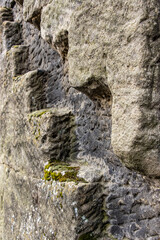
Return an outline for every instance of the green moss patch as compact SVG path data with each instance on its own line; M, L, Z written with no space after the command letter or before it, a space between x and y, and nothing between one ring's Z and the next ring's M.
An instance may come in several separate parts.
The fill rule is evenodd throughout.
M86 182L83 178L79 178L77 175L80 168L79 166L75 166L75 167L68 165L70 164L55 162L56 163L51 162L53 163L49 163L45 166L44 173L44 178L42 178L46 181L51 181L68 182L77 182L75 183L82 182Z
M30 114L29 115L29 120L33 119L32 118L32 117L36 117L36 118L40 117L44 114L48 112L52 113L50 112L53 110L49 109L41 109L43 110L39 110L34 112Z

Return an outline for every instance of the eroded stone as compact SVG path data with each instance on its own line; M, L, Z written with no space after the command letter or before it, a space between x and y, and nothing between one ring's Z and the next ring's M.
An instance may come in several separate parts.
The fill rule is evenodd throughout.
M41 34L43 38L57 48L65 60L68 49L67 35L69 39L69 52L68 56L69 66L69 81L72 86L88 95L91 99L95 100L100 99L101 102L105 98L108 102L112 97L112 144L114 151L127 167L138 170L150 176L158 177L160 173L159 154L159 86L158 82L159 76L159 14L159 0L147 1L144 5L143 1L137 2L120 0L114 3L111 1L100 1L100 2L88 0L82 3L74 1L57 2L53 5L51 1L42 8L41 27Z

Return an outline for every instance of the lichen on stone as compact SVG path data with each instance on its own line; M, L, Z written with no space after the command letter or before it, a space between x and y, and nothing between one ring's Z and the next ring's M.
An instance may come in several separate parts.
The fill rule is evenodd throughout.
M76 182L74 183L83 182L87 182L82 178L78 177L78 172L80 168L79 166L70 166L69 164L60 162L61 163L53 162L47 164L44 169L44 175L43 180L47 181L51 181L68 182Z
M29 120L33 119L31 118L33 117L37 118L42 116L44 114L48 112L49 113L51 113L51 109L44 109L36 111L35 111L29 114Z

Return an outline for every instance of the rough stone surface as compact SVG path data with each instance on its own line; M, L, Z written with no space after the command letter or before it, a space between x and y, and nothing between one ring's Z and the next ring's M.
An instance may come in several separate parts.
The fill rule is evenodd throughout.
M72 86L88 95L91 99L106 100L110 102L112 97L112 144L115 154L124 162L127 167L136 169L150 176L159 177L160 170L159 137L159 52L159 1L156 0L144 2L143 0L136 2L132 0L126 1L119 0L114 3L111 1L92 1L88 0L84 2L78 1L28 1L24 1L23 12L26 20L29 21L40 14L39 21L39 27L43 38L59 51L64 61L68 58L69 64L69 81Z
M73 86L85 92L88 84L88 95L92 95L96 88L101 94L101 98L106 96L99 91L99 87L105 90L107 96L107 86L109 87L112 97L112 144L114 151L127 166L144 172L145 174L153 176L159 176L160 172L159 135L159 106L160 102L159 95L159 71L160 67L159 60L159 49L160 45L159 38L159 1L125 1L118 0L114 3L111 1L85 1L78 10L74 12L69 33L69 71L70 81Z
M154 179L144 176L143 172L150 176L158 177L160 173L157 150L159 146L158 130L159 78L159 55L158 1L110 1L31 1L18 1L0 0L0 120L0 239L5 240L17 239L22 240L85 240L89 239L96 240L126 239L137 240L158 240L160 236L160 196L159 179ZM127 169L116 156L118 156L131 170ZM132 170L137 168L139 173ZM53 48L57 49L58 53Z

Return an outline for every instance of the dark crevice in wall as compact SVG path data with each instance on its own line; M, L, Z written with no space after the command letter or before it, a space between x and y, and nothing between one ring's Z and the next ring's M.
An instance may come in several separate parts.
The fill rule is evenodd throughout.
M40 9L36 11L35 11L33 15L32 14L32 18L29 20L27 21L29 22L35 26L38 30L40 30L41 16L41 9Z
M23 6L23 0L16 0L16 2L22 6Z
M76 89L86 94L91 100L100 102L104 100L106 100L108 102L112 101L111 100L111 93L109 87L103 83L104 82L100 79L98 79L98 80L93 77L94 78L89 79L88 82L81 87L76 87Z
M68 38L68 31L66 30L62 31L61 31L57 37L54 43L54 45L55 49L59 52L63 60L63 62L65 62L67 57L69 47Z

